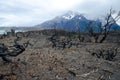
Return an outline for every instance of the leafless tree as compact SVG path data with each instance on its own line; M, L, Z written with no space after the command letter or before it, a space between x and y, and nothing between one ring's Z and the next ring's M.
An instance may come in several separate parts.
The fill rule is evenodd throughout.
M106 60L112 61L114 58L114 56L115 58L118 52L118 47L113 47L111 48L105 49L101 49L91 50L87 50L92 56L96 56L98 58L102 58Z
M90 37L94 38L94 42L96 42L103 43L103 42L107 37L109 33L111 30L112 25L116 23L116 20L117 22L120 18L120 10L118 13L113 19L112 15L116 12L113 10L112 11L112 7L109 12L106 16L104 22L103 22L99 25L97 26L99 26L98 30L99 28L98 32L95 32L93 28L94 24L93 26L94 22L91 22L90 21L88 30ZM101 37L101 38L100 39L100 37Z
M7 35L5 33L0 35L0 39L4 39Z
M11 35L14 36L15 36L16 32L15 34L15 29L11 29Z
M3 60L3 61L7 62L11 62L13 61L9 58L14 57L15 57L24 52L26 48L29 44L29 41L25 42L27 43L20 44L17 42L21 40L20 36L19 38L18 36L14 41L14 45L13 46L9 46L15 48L13 50L9 50L7 46L4 45L6 44L1 44L0 47L0 56Z

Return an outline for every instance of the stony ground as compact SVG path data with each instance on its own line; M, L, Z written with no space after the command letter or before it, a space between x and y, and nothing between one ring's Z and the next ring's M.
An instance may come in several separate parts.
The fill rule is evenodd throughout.
M0 74L5 75L6 75L3 80L120 80L119 78L120 74L120 46L115 43L101 43L103 44L98 43L94 44L95 43L82 43L77 47L79 48L73 47L69 48L61 49L56 48L56 49L51 48L51 44L47 39L46 40L47 36L40 36L42 37L30 38L23 38L21 42L20 43L24 42L30 39L30 42L34 45L28 47L25 52L14 58L14 56L12 59L14 63L4 63L1 59L0 62ZM88 52L87 53L86 49L92 49L107 48L112 47L115 46L119 47L118 53L114 60L112 61L110 61L102 59L98 59L97 57L93 56ZM0 43L4 43L9 46L13 44L13 41L15 37L7 37L9 38L2 39L1 38Z

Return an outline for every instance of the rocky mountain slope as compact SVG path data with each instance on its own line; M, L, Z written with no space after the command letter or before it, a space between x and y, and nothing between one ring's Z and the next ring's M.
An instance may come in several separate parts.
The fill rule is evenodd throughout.
M79 29L83 32L87 31L87 30L89 26L88 26L91 21L95 23L94 26L94 28L98 28L98 27L101 23L103 21L99 20L90 20L86 18L86 17L79 13L73 12L69 11L71 12L67 12L67 13L60 16L58 16L51 20L46 21L40 24L36 25L36 27L41 27L46 29L46 28L50 29L51 28L58 28L68 30L76 30L76 26L81 28ZM120 30L120 26L115 23L112 27L112 30Z

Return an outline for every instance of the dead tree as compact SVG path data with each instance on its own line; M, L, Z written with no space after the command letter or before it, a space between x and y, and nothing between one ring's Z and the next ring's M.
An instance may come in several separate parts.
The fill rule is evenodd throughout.
M101 49L99 50L98 50L94 52L91 53L92 56L95 56L96 54L97 58L104 58L104 56L103 51L105 51Z
M7 35L5 33L1 35L0 34L0 39L4 39Z
M114 58L114 56L115 58L118 52L118 48L110 48L108 49L100 49L89 51L91 50L87 50L92 56L96 56L98 58L102 58L106 60L112 61Z
M0 49L0 56L3 60L3 61L7 62L11 62L13 61L9 58L14 57L15 57L24 52L26 48L29 44L29 42L23 43L22 45L17 42L21 40L20 36L19 38L18 36L14 41L14 45L13 46L9 46L14 48L16 49L11 50L7 49L9 48L3 44L1 44ZM23 46L23 44L24 44L24 45Z
M117 54L118 50L118 48L113 48L115 49L109 49L106 51L105 58L107 60L112 61Z
M16 34L14 29L11 29L11 35L14 36L16 35L14 34Z
M55 34L53 35L48 39L51 43L52 44L52 48L55 48L56 46L56 41L55 37L56 35Z
M88 32L91 38L92 37L93 37L95 41L93 42L96 42L103 43L103 42L107 37L109 33L111 30L112 25L116 23L116 20L117 22L120 18L120 12L117 14L118 15L113 18L112 16L114 13L114 12L111 8L110 10L106 17L105 16L105 21L99 25L98 24L99 29L98 27L99 31L98 29L99 32L95 32L93 28L94 24L93 26L94 22L90 22L89 25ZM100 39L100 37L101 37L101 38Z

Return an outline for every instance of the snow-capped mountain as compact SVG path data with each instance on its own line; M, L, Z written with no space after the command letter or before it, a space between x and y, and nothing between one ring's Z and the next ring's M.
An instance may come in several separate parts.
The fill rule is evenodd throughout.
M76 19L74 18L79 19L86 19L82 14L75 12L70 11L65 14L61 16L58 17L60 17L67 20Z
M80 29L83 33L84 32L88 29L88 25L90 21L94 22L95 24L94 23L95 29L99 26L99 24L102 22L99 20L90 20L83 16L82 14L70 11L71 12L67 12L67 13L60 16L58 16L51 20L43 22L43 23L35 26L40 27L47 29L45 28L57 28L69 30L76 30L77 27L76 26L80 27ZM120 31L120 26L119 26L116 24L115 23L112 27L113 29L117 29L118 30L119 29Z

